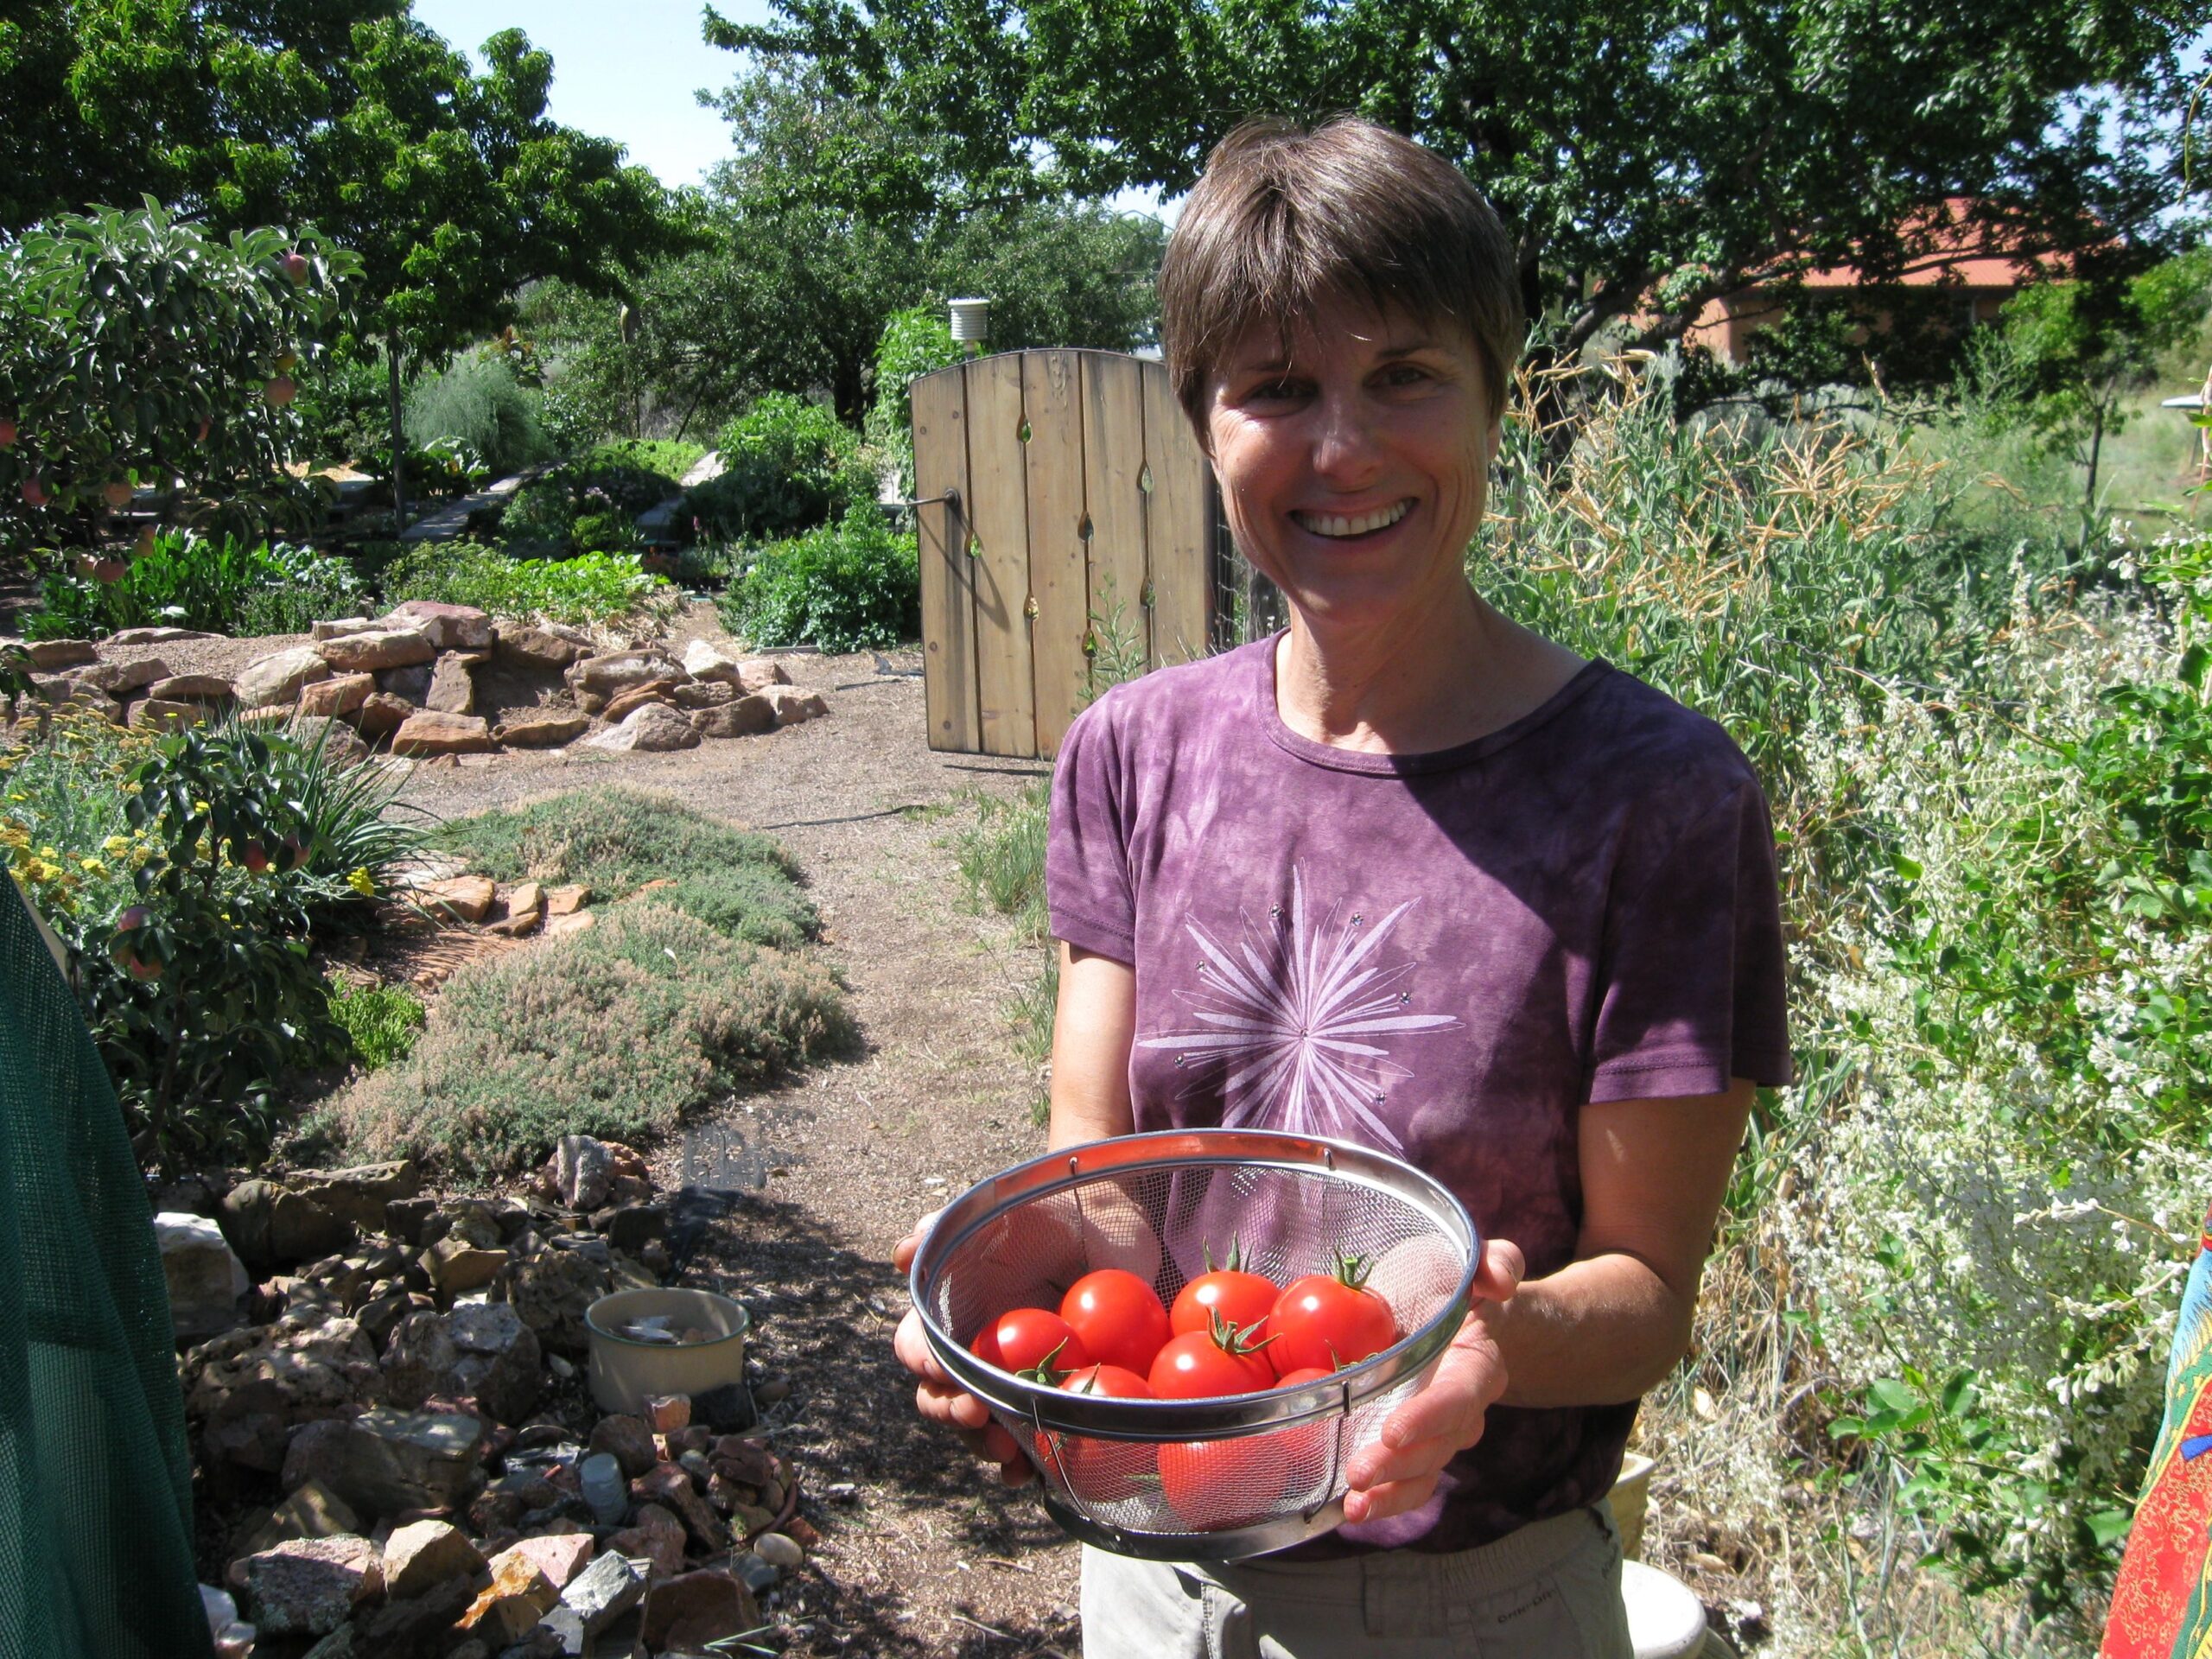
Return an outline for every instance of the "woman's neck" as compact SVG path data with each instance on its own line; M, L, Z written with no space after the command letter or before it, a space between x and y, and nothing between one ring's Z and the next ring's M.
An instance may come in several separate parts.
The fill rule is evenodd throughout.
M1551 696L1582 665L1580 658L1510 623L1463 582L1435 602L1374 624L1335 624L1294 611L1289 632L1275 649L1277 713L1291 731L1332 747L1376 753L1423 753L1473 741L1519 718Z

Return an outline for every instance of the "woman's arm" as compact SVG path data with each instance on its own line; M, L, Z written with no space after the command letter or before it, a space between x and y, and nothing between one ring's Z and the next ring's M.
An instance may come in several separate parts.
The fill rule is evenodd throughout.
M1720 1096L1591 1104L1581 1109L1579 1137L1585 1212L1574 1262L1553 1274L1479 1297L1428 1386L1391 1415L1377 1440L1348 1466L1347 1518L1361 1522L1403 1512L1427 1501L1449 1458L1478 1440L1491 1404L1554 1408L1632 1401L1664 1377L1688 1349L1700 1277L1754 1090L1740 1078Z
M1135 1001L1135 970L1131 965L1062 943L1052 1066L1048 1150L1133 1133L1135 1115L1128 1081L1134 1033Z

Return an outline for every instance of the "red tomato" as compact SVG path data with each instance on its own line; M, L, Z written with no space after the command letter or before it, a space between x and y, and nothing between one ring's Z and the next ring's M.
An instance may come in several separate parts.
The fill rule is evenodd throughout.
M1092 1355L1060 1316L1047 1310L1026 1307L1005 1312L979 1333L970 1349L993 1365L1015 1372L1031 1371L1050 1360L1055 1371L1076 1370L1092 1363Z
M1166 1309L1150 1284L1122 1268L1094 1270L1077 1281L1065 1294L1058 1312L1096 1359L1145 1376L1155 1356L1172 1334Z
M1325 1379L1334 1374L1331 1370L1320 1367L1305 1367L1296 1369L1278 1377L1274 1386L1279 1388L1298 1387Z
M1158 1351L1147 1378L1156 1398L1188 1399L1217 1397L1255 1392L1275 1387L1274 1371L1264 1349L1252 1341L1249 1334L1217 1318L1211 1329L1175 1335Z
M1141 1443L1111 1441L1055 1431L1033 1436L1034 1461L1090 1503L1122 1501L1144 1488L1156 1475L1148 1448ZM1144 1378L1116 1364L1092 1364L1064 1377L1058 1386L1068 1391L1113 1398L1142 1399L1154 1397Z
M1209 1272L1187 1282L1178 1294L1170 1310L1170 1326L1175 1334L1211 1330L1214 1315L1264 1338L1263 1324L1281 1294L1281 1287L1262 1275L1232 1267Z
M1310 1367L1332 1370L1354 1363L1389 1347L1397 1338L1396 1319L1387 1302L1364 1287L1365 1269L1357 1259L1339 1257L1335 1273L1306 1275L1287 1287L1270 1315L1270 1328L1275 1337L1268 1355L1280 1375Z
M1161 1491L1179 1520L1195 1531L1216 1530L1250 1524L1268 1516L1285 1490L1286 1467L1268 1434L1194 1442L1162 1444L1157 1452Z

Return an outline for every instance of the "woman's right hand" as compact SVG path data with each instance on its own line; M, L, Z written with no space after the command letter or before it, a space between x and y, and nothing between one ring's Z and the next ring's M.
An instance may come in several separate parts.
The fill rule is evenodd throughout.
M916 1405L924 1419L953 1429L980 1459L997 1464L1001 1480L1008 1486L1021 1486L1035 1477L1034 1466L1011 1434L997 1423L983 1402L960 1388L938 1363L930 1351L918 1311L911 1307L901 1320L894 1338L894 1350L901 1363L917 1376ZM938 1211L921 1217L914 1230L894 1248L893 1264L901 1274L908 1271L925 1234Z

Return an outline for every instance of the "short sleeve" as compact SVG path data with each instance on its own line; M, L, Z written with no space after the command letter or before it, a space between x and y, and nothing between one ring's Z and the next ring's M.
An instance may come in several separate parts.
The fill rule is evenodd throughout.
M1046 861L1046 888L1051 933L1068 944L1128 963L1135 959L1135 906L1128 855L1128 827L1124 816L1126 791L1110 693L1078 716L1064 737L1052 775Z
M1777 1087L1792 1078L1784 991L1784 952L1770 819L1758 785L1745 777L1657 847L1624 855L1613 910L1608 918L1590 1066L1590 1102L1678 1097L1723 1092L1733 1077Z

